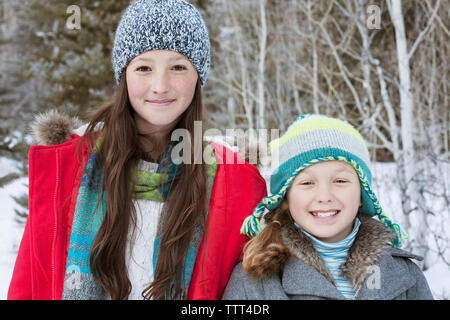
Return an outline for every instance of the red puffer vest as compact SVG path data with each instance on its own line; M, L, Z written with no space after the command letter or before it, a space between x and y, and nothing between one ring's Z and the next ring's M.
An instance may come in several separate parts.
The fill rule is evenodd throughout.
M81 153L81 159L77 159L77 147L81 137L72 133L68 142L51 146L32 146L29 153L29 215L21 242L8 293L8 299L61 299L73 217L78 192L83 173L79 162L86 163L90 153L87 149ZM247 163L237 163L238 155L232 151L216 143L212 143L218 164L218 168L212 192L209 211L206 225L208 237L202 239L188 292L188 299L220 299L233 269L240 259L243 246L248 239L239 232L243 219L250 214L263 197L267 194L265 181L254 166Z

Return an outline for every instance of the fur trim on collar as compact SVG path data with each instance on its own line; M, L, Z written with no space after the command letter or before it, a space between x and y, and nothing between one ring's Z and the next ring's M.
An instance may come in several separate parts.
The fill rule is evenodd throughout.
M391 246L393 236L392 232L379 221L373 218L362 215L357 215L361 222L356 238L352 246L349 250L347 261L341 267L344 276L352 282L355 288L359 288L363 283L369 271L369 267L374 265L384 249ZM288 224L281 227L281 238L284 243L291 253L293 255L316 270L332 283L334 283L333 278L329 272L325 263L315 249L310 239L292 224Z
M69 140L69 137L73 130L81 125L81 121L75 117L71 117L56 110L51 110L45 113L40 114L36 117L31 125L32 134L37 144L42 145L57 145L65 142Z

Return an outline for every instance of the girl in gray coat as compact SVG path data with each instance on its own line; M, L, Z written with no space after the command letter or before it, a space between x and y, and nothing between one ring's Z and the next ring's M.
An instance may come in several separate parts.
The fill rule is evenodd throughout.
M406 238L399 226L391 221L384 213L371 187L371 176L369 154L365 141L356 129L346 122L318 115L306 115L298 118L282 137L270 143L271 152L279 155L279 166L271 176L271 195L263 199L254 212L244 223L241 232L253 238L245 245L243 261L235 267L222 299L434 299L421 269L411 259L419 260L423 258L399 249ZM265 209L270 211L264 215L265 228L261 230L260 219Z

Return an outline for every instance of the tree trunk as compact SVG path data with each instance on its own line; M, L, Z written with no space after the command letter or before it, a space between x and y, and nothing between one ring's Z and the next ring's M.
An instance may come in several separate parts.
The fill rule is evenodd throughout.
M415 210L415 224L418 228L408 228L414 230L413 249L420 255L425 256L427 250L426 237L427 233L426 212L420 209L422 201L419 198L418 186L415 180L417 159L415 153L414 147L413 132L415 126L414 117L414 103L411 90L411 80L410 57L407 46L407 39L405 29L401 0L389 0L388 5L395 32L398 65L400 104L401 130L402 150L402 158L400 162L402 166L400 169L403 173L404 190L406 191L406 197L404 202L404 213L408 215ZM408 217L409 222L411 223L410 217Z
M267 33L266 16L265 12L266 0L260 0L260 22L261 24L259 40L259 54L258 77L257 83L258 89L258 128L265 128L265 90L264 86L265 80L265 61L266 51Z

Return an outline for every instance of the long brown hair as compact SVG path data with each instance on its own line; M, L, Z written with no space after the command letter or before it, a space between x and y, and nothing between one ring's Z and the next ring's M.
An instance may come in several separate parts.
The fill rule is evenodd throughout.
M102 223L92 245L90 256L90 266L95 278L112 299L127 299L131 290L131 284L128 275L125 256L129 229L136 225L136 214L130 186L134 181L132 173L139 160L141 152L133 109L129 101L126 80L126 72L124 71L118 86L115 97L112 101L101 106L92 113L89 125L82 140L88 137L92 148L95 143L97 125L103 123L100 131L101 143L98 151L97 164L104 167L104 176L101 195L106 190L106 212ZM171 185L164 207L165 219L161 233L161 243L153 282L142 292L145 299L186 298L179 295L184 292L181 281L184 262L195 223L207 211L206 194L206 172L204 164L194 164L194 152L199 149L194 148L194 121L203 121L203 109L200 82L198 81L190 107L181 116L175 128L187 129L190 133L191 155L191 164L183 164L181 174ZM168 289L173 294L167 298ZM171 287L175 278L175 288ZM201 149L201 155L203 155L203 142Z
M278 207L264 215L264 219L266 226L259 234L246 243L243 250L243 265L244 271L248 273L252 278L257 279L272 273L279 271L279 267L284 265L292 254L282 241L280 232L282 226L293 222L289 210L286 196Z

